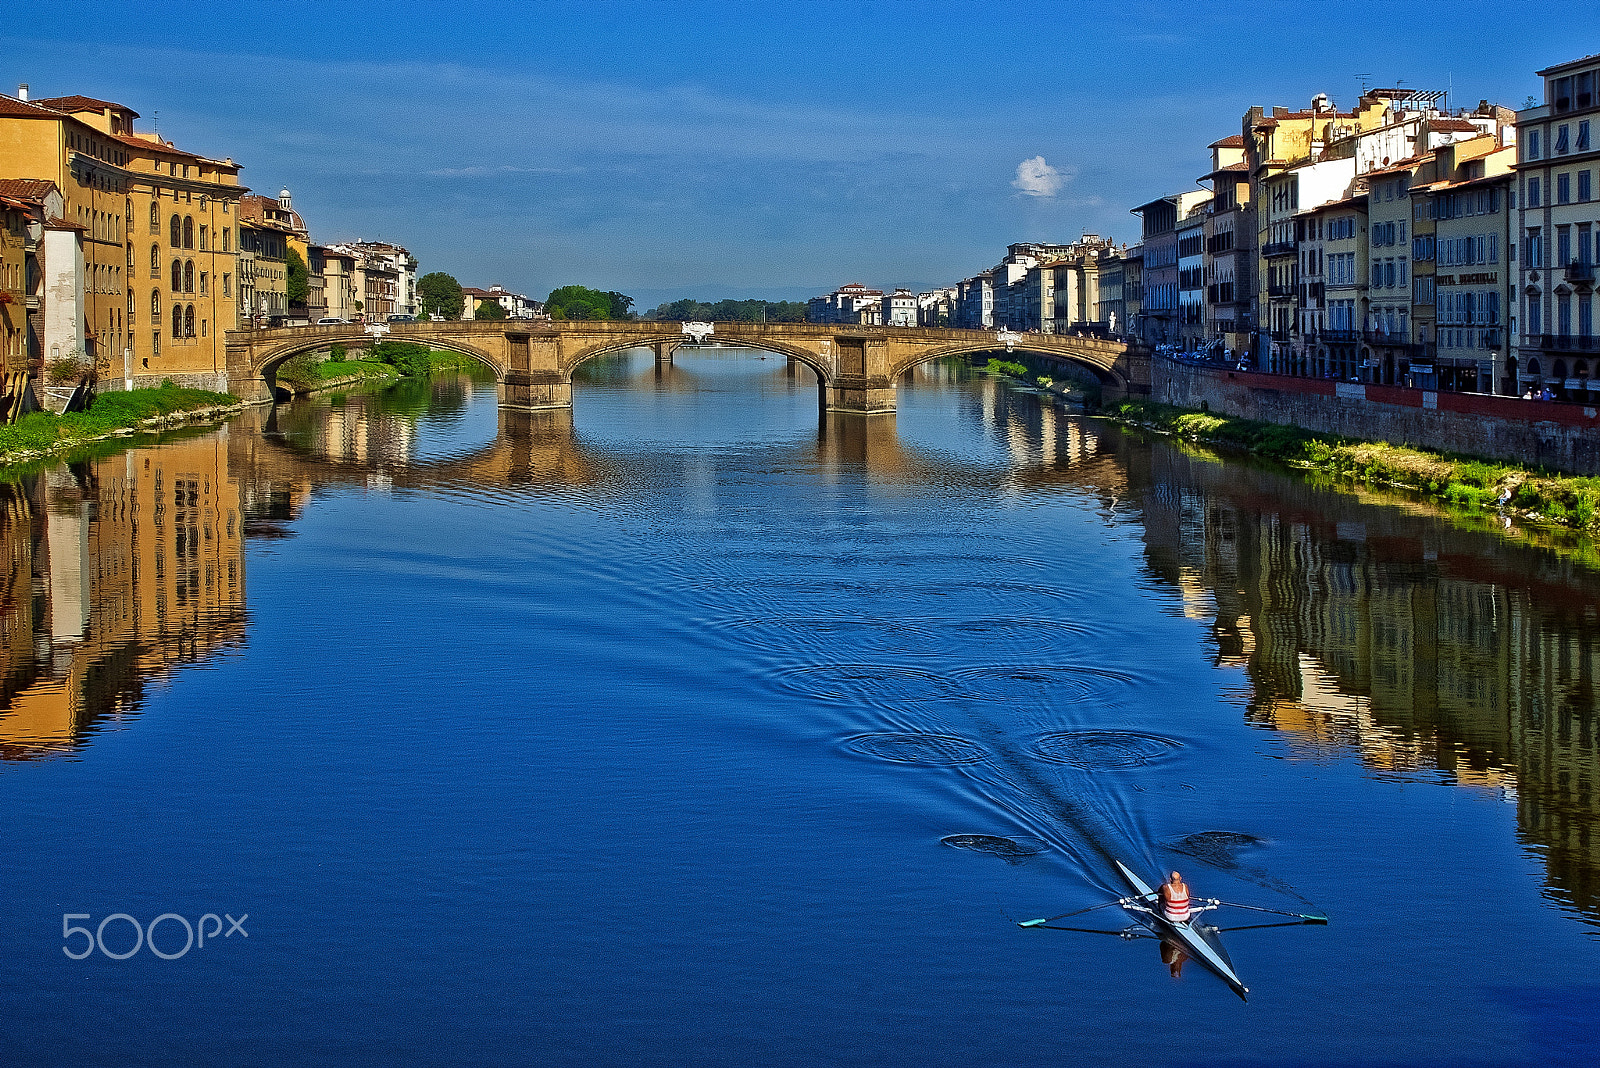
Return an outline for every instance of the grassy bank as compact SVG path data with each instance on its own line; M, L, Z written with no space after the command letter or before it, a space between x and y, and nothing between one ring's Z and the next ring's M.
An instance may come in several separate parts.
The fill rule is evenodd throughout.
M1600 534L1600 479L1556 474L1517 465L1377 443L1358 441L1287 426L1187 410L1148 402L1124 401L1106 408L1104 414L1119 421L1152 429L1188 440L1234 449L1341 478L1414 490L1469 509L1510 509L1536 520L1549 520L1592 535Z
M183 413L212 412L237 406L240 402L234 395L180 387L168 384L158 389L144 389L125 392L108 392L98 395L88 411L60 416L47 412L30 413L11 425L0 426L0 465L8 465L52 454L68 452L88 442L153 424Z

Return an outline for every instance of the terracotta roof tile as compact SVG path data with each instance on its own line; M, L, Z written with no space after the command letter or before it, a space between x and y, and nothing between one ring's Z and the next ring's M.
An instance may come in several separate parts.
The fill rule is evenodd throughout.
M41 106L33 102L28 102L5 96L0 96L0 116L51 119L58 119L62 117L61 113L52 109Z
M46 179L9 178L0 180L0 194L27 201L37 202L57 187L54 182Z
M1458 132L1477 132L1480 128L1467 120L1454 118L1429 119L1428 125L1430 129L1437 131Z
M1212 143L1208 147L1212 148L1227 147L1244 147L1244 140L1242 135L1235 134Z
M135 117L139 117L138 113L120 104L80 95L71 95L61 97L41 99L35 102L42 106L65 112L118 110L126 112Z

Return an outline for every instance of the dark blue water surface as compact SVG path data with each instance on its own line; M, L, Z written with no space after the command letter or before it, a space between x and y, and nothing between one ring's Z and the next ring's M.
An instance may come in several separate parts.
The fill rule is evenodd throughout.
M1587 1055L1596 1023L1600 872L1596 785L1597 576L1524 535L1452 520L1417 506L1138 438L956 365L932 365L900 385L896 417L818 417L816 385L757 353L706 349L658 370L647 353L587 366L570 413L499 413L493 383L460 376L374 395L319 398L3 484L6 558L0 784L5 814L1 1062L20 1065L447 1064L631 1065L1534 1064ZM1252 995L1247 1005L1192 963L1174 980L1153 941L1017 928L1017 921L1094 904L1117 892L1111 856L1150 877L1179 866L1198 894L1332 917L1331 926L1239 931L1224 937ZM115 915L249 918L170 961L135 945L131 923L112 919L92 955L62 929ZM175 956L185 931L174 918L156 926L157 948ZM1123 926L1107 911L1068 922Z

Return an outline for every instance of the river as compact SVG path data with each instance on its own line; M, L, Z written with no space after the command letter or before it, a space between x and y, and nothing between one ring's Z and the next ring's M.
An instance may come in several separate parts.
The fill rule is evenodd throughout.
M1600 908L1596 717L1600 576L1526 538L1390 495L1354 492L1089 421L956 363L927 365L902 384L895 417L818 416L816 385L762 354L709 347L658 369L647 352L586 365L567 413L499 412L492 381L465 375L297 402L0 483L5 555L0 793L8 819L0 983L9 1009L0 1062L21 1065L399 1064L698 1065L1546 1064L1588 1055L1595 1030ZM1110 856L1152 878L1177 866L1198 895L1330 917L1331 924L1226 934L1249 1004L1192 962L1175 979L1155 942L1017 927L1117 893ZM1121 929L1116 909L1067 920Z

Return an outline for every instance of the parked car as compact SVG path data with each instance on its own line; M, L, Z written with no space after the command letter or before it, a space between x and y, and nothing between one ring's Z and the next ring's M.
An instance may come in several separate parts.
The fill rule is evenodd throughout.
M337 317L325 317L317 320L316 325L320 326L333 325L340 325L347 324L348 320Z
M395 323L417 322L415 315L401 313L387 315L387 322Z

